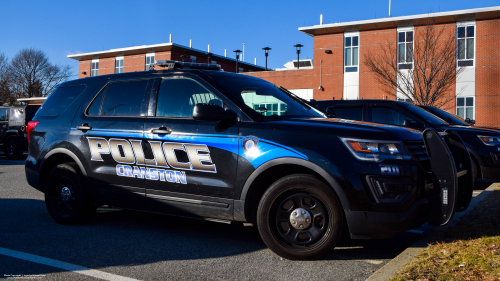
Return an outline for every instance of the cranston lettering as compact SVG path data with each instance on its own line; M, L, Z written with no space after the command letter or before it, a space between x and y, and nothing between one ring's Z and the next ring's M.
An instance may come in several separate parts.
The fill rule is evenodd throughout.
M152 150L153 158L147 160L143 148L142 140L132 140L112 138L108 140L100 137L87 137L89 143L91 158L92 161L103 161L102 155L110 154L117 163L122 164L158 167L177 170L186 170L215 173L217 172L216 167L212 162L209 149L206 144L197 144L170 142L152 141L148 141L149 146ZM176 151L184 153L188 156L189 162L181 162L177 157ZM133 176L137 168L139 173L142 173L139 167L135 167L130 169ZM117 165L123 167L130 167L132 166ZM124 173L129 176L125 170ZM146 175L144 171L143 177Z
M184 171L177 171L161 169L145 167L141 167L124 165L116 165L116 173L118 176L136 178L151 180L157 180L166 182L175 183L187 184L186 175Z

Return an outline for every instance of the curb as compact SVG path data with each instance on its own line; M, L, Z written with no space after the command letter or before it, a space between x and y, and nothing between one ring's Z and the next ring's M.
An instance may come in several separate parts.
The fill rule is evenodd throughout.
M448 229L449 227L454 225L459 221L461 217L467 214L471 211L484 199L493 192L491 191L500 190L500 183L494 183L484 190L478 195L472 199L468 208L463 212L455 214L451 223L445 226L437 227L433 228L419 240L412 245L377 271L366 280L369 281L377 281L388 280L393 277L411 260L421 253L431 243L438 240Z

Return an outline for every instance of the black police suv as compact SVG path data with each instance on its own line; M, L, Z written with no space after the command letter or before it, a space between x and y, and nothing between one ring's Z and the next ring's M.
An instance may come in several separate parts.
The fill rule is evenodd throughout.
M26 131L26 127L29 121L31 121L40 105L28 105L26 106L10 106L0 107L0 142L3 146L4 153L7 159L12 160L21 158L22 154L28 148L28 144Z
M313 101L312 103L315 107L324 112L329 111L329 115L341 118L415 128L421 130L428 128L433 128L438 131L442 132L448 129L452 129L457 132L464 142L472 158L474 180L485 182L496 182L500 181L500 130L496 128L473 126L474 121L469 119L469 123L457 116L440 109L428 106L417 106L406 102L390 100L329 100L327 101Z
M331 252L343 231L348 231L353 238L384 238L428 222L439 225L448 223L455 212L466 209L472 197L472 179L470 175L470 158L459 137L452 131L439 134L434 130L428 130L423 134L415 129L327 118L320 112L287 91L263 80L244 75L211 70L216 66L176 62L157 63L170 69L98 76L61 83L44 103L29 126L29 154L25 166L27 181L35 188L45 193L45 201L49 213L56 222L63 224L76 224L90 218L98 206L104 205L222 221L256 222L263 240L277 254L290 259L314 259Z

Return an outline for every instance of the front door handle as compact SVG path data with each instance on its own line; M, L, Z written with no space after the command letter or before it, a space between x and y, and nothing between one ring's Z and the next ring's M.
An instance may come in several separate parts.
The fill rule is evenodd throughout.
M166 128L166 127L163 126L158 129L153 129L152 132L153 134L164 135L168 135L172 133L172 131L171 130Z
M86 123L84 124L75 128L78 130L85 131L92 130L92 127L90 126Z

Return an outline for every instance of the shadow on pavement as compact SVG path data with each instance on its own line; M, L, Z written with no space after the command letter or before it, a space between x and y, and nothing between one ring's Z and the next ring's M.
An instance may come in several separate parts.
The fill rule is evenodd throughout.
M245 227L238 223L228 225L200 220L109 208L99 208L93 219L86 224L73 226L59 225L50 218L43 201L30 199L0 199L0 247L6 248L51 258L92 268L99 268L112 266L146 264L169 260L182 260L205 259L232 256L258 251L267 248L260 238L256 227ZM349 240L324 259L329 260L390 259L402 251L414 241L402 243L408 239L395 238L381 240Z

